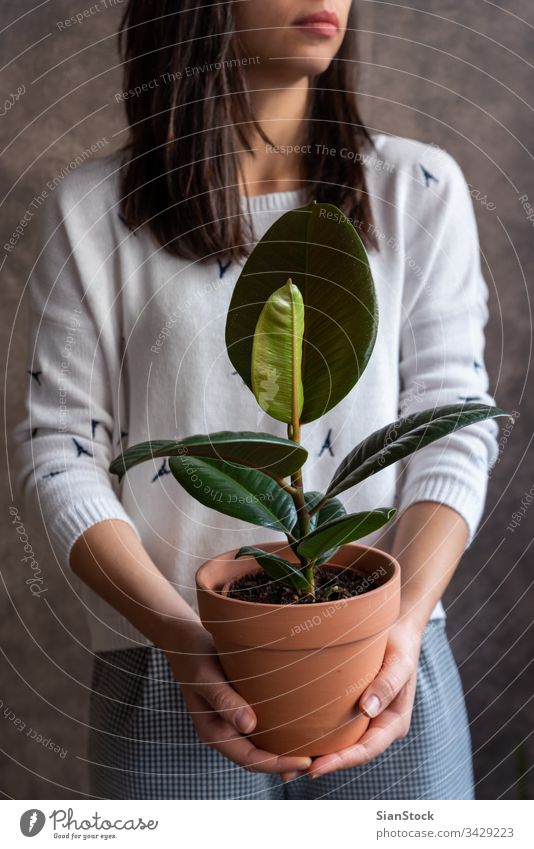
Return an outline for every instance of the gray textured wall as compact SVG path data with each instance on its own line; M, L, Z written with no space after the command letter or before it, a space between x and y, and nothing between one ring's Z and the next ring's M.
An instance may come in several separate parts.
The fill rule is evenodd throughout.
M532 405L530 364L532 271L534 258L534 221L529 222L519 198L526 194L534 207L532 64L534 37L534 8L529 0L455 2L448 0L402 3L360 1L363 36L361 89L365 116L372 127L440 144L458 158L473 189L491 305L487 358L494 391L501 406L521 412L492 476L484 523L447 595L450 636L464 682L472 724L478 797L516 797L520 761L534 764L534 740L516 749L533 730L532 615L532 506L513 532L507 528L533 483L531 440ZM6 404L8 430L19 420L25 377L25 326L20 303L35 242L38 199L47 185L76 155L98 143L108 153L122 140L122 117L112 95L121 88L113 35L121 13L121 2L2 0L1 87L12 108L0 107L2 246L29 209L32 213L13 252L1 250L3 363L7 363ZM85 759L90 661L85 624L79 612L72 576L60 572L34 517L25 515L17 494L11 492L9 464L3 476L1 554L2 575L0 729L0 793L11 798L74 798L88 794ZM30 594L19 540L7 509L14 503L21 513L47 586L46 603ZM95 11L68 29L61 22L91 6ZM48 739L60 752L46 747Z

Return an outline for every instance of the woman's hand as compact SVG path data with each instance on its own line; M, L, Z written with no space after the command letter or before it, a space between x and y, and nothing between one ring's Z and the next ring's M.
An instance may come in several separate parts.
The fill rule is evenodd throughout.
M462 516L448 505L424 501L411 504L402 514L398 520L392 553L401 563L401 617L390 631L382 670L359 699L361 711L372 717L368 729L356 744L338 752L315 759L307 774L317 777L336 770L365 764L386 750L391 743L407 734L409 730L416 686L416 676L422 638L426 624L436 603L442 596L455 570L468 540L468 527Z
M217 657L214 645L210 635L201 625L190 623L186 640L188 654L165 651L176 679L181 685L182 693L200 740L242 767L252 772L275 773L283 774L306 770L313 761L308 757L281 756L259 749L244 735L253 731L257 721L253 710L247 703L228 683ZM183 644L183 633L177 645Z
M366 764L384 751L394 741L405 736L408 732L410 725L416 686L416 676L422 636L421 627L408 620L401 620L392 627L389 635L384 659L381 671L362 695L359 701L360 709L372 719L365 733L356 744L335 753L316 758L307 773L314 778L337 770ZM295 778L294 774L289 778Z

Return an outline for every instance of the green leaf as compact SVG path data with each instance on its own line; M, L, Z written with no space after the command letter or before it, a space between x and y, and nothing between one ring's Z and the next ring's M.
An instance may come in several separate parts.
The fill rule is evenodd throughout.
M255 330L261 311L269 298L289 276L302 294L305 310L302 375L304 398L301 421L305 423L317 419L341 401L353 387L365 369L375 343L378 321L378 306L369 261L363 244L355 228L337 207L323 203L313 203L285 214L275 222L255 247L244 266L235 286L229 309L226 328L226 343L230 360L247 385L252 388L252 349Z
M291 496L271 478L260 471L220 460L187 456L170 457L169 464L171 472L188 493L201 503L222 513L254 524L288 533L294 525L296 517L296 510Z
M120 477L133 466L154 458L181 456L212 457L258 469L281 478L287 477L302 467L309 453L303 448L290 440L264 433L222 431L205 435L196 435L180 440L159 440L139 443L131 447L114 459L110 466L110 472Z
M328 522L346 515L346 510L342 502L336 498L329 498L321 507L317 513L312 518L317 517L317 526L320 526Z
M318 526L341 516L346 515L345 507L339 499L333 498L327 500L319 510L310 516L309 533ZM307 509L311 511L325 498L324 494L318 491L309 491L304 494L304 498ZM322 555L316 562L317 567L321 565L333 556L337 550L337 546ZM299 534L298 521L292 531L294 536L298 538ZM295 552L299 546L294 546Z
M392 518L396 511L390 507L373 511L346 515L318 527L301 540L297 550L299 554L311 560L315 560L334 547L349 543L376 531Z
M308 584L306 579L302 572L293 564L281 557L258 548L245 546L239 549L235 556L236 559L243 556L250 556L254 557L262 568L273 580L280 582L293 589L299 594L305 592L308 588Z
M373 433L352 450L344 459L336 471L327 491L327 496L334 496L362 481L384 468L410 455L416 451L457 430L483 420L509 414L496 407L473 403L458 405L448 405L431 408L396 421Z
M317 513L312 516L311 519L316 519L316 526L319 527L333 520L346 515L346 511L344 505L336 498L332 498L327 500L322 506ZM339 547L337 545L332 548L327 550L316 560L315 565L320 566L329 561L337 551ZM310 530L314 529L310 523Z
M255 330L252 348L251 379L253 392L260 407L275 419L287 423L299 420L303 405L302 364L302 350L304 327L304 306L300 290L289 279L286 284L271 295L263 306Z

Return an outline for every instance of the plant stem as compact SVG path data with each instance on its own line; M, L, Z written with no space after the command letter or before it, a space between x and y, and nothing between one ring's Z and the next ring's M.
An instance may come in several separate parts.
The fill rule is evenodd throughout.
M315 600L315 574L314 565L313 561L307 564L303 571L309 586L309 592Z
M304 497L304 488L301 468L291 476L291 482L294 492L291 493L296 507L299 529L299 536L303 537L309 532L310 516ZM308 583L308 591L315 599L315 578L313 564L309 564L308 560L305 557L298 555L301 562L302 569ZM288 438L297 443L300 443L300 421L295 414L293 420L288 426Z
M294 496L297 491L294 487L289 484L282 478L272 475L268 475L271 477L280 485L282 489L283 489L291 495Z

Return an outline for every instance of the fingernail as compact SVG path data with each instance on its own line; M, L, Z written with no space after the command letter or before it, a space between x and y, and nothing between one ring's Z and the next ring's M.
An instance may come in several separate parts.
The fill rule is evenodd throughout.
M283 779L284 783L286 783L295 779L299 776L299 772L295 771L287 773L285 773Z
M304 758L299 758L300 763L298 769L302 771L303 770L307 770L312 764L312 759L308 757Z
M380 702L377 696L371 694L365 701L362 706L362 708L368 716L372 718L377 716L380 711Z
M245 709L239 709L236 714L235 720L238 730L245 734L251 732L254 727L255 723L254 718L250 712Z

